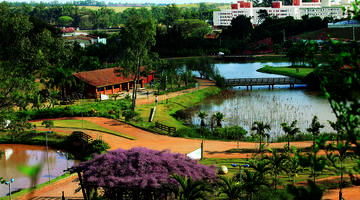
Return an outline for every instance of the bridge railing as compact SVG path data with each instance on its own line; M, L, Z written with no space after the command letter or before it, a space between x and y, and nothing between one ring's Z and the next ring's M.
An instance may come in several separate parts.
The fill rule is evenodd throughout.
M277 78L247 78L231 79L227 79L225 80L225 84L229 86L242 86L261 85L266 85L285 84L301 84L303 83L301 80L293 78L285 77L281 77Z

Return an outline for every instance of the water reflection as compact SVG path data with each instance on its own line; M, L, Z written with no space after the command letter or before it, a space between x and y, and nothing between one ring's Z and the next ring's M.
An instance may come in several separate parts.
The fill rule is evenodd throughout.
M8 180L15 177L15 182L11 184L12 191L16 191L21 189L30 187L30 179L19 172L18 167L21 165L35 165L41 163L43 166L37 185L38 184L48 181L48 175L46 159L46 148L41 146L28 145L8 144L0 144L0 150L5 153L1 156L0 165L0 176L4 177L4 179ZM67 160L64 152L53 150L49 150L49 158L50 178L52 179L61 175L65 172L62 171L74 165L74 160ZM8 194L8 185L0 185L0 196L4 196Z
M226 126L240 125L249 131L253 122L258 121L263 121L268 123L272 126L271 135L275 137L283 133L280 124L283 122L290 122L294 120L298 120L298 125L304 132L311 122L314 115L318 116L320 122L327 126L321 131L333 131L326 120L336 120L334 116L327 100L319 96L319 92L310 91L304 87L298 86L294 89L290 89L289 86L276 86L274 90L267 90L268 86L257 86L251 91L246 91L246 87L238 88L234 88L235 95L228 97L210 98L206 101L193 112L192 119L192 124L200 124L200 120L196 115L201 111L206 111L210 117L215 112L222 112L226 118L223 124ZM285 66L289 63L231 63L225 64L215 64L219 70L221 75L227 78L275 77L275 75L267 74L256 72L257 69L267 64L274 66Z

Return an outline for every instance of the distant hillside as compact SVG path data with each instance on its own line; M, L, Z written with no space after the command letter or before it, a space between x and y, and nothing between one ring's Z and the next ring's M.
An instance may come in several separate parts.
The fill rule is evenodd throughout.
M294 36L302 39L306 39L317 40L327 38L325 37L330 36L330 38L349 39L353 39L353 29L351 28L328 28L319 30L316 31L308 32ZM355 37L356 40L360 40L360 28L358 27L354 29Z

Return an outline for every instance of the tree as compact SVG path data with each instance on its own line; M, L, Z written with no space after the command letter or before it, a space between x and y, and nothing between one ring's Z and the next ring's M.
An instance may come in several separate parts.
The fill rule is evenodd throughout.
M216 121L217 126L216 124L217 127L222 127L222 121L223 121L225 116L224 115L224 114L220 112L217 112L213 114L214 117Z
M271 168L270 173L274 176L273 179L274 188L276 191L278 183L279 182L278 177L282 172L283 170L283 166L285 159L286 161L286 156L283 154L279 154L276 150L272 150L272 155L270 156L267 155L263 157L263 158L267 160L271 166Z
M258 134L260 138L259 141L260 142L259 151L261 152L263 147L262 146L262 141L264 137L268 137L269 139L270 135L265 131L270 131L271 129L271 128L270 124L262 122L257 121L255 122L254 122L251 128L251 130L256 132L257 136Z
M45 126L45 128L49 128L49 132L51 132L51 128L54 126L54 122L51 120L44 120L41 124Z
M343 165L343 161L344 163L345 159L352 158L354 157L354 153L350 151L350 144L348 141L344 142L337 143L336 147L333 143L331 143L327 146L327 157L331 164L331 165L335 167L335 169L340 171L340 180L339 189L340 187L339 194L339 199L342 199L343 176L343 174L346 169L347 168ZM338 166L337 161L340 161L340 166ZM329 150L330 152L329 154L328 152Z
M204 110L204 112L199 112L198 116L201 120L201 123L200 124L201 128L205 127L205 122L204 121L207 116L207 114Z
M290 137L294 137L296 134L300 132L300 130L297 126L296 128L297 120L295 120L291 123L290 127L287 123L281 123L281 126L283 130L287 136L288 140L288 150L290 150Z
M153 18L144 18L139 15L135 14L130 16L127 22L121 32L121 40L124 50L124 56L121 61L122 70L116 70L115 72L121 75L124 75L128 77L132 77L134 85L133 87L132 102L132 110L135 111L137 95L137 85L140 79L142 73L146 73L150 67L151 61L152 56L150 52L150 49L155 43L156 26Z
M231 22L231 26L229 28L229 33L231 37L235 39L239 39L243 40L247 38L252 32L253 29L251 21L250 22L251 18L249 17L244 16L246 15L240 15L235 18L233 18Z
M269 168L265 167L266 163L263 162L265 161L259 161L259 167L256 168L255 171L251 171L247 169L244 169L244 173L242 176L242 180L243 184L242 186L243 190L247 193L248 198L246 199L253 199L253 196L258 194L262 189L264 187L269 187L270 185L265 175L268 172ZM262 171L257 171L259 169Z
M257 23L258 25L262 23L266 18L270 17L270 16L267 11L268 10L262 9L261 9L257 12L258 16L258 21Z
M321 136L318 138L316 138L316 144L313 146L312 150L304 155L301 153L297 153L297 157L299 158L299 162L302 167L309 167L311 168L311 172L310 177L313 177L313 181L316 182L316 177L320 175L320 174L325 168L327 164L327 160L325 156L319 156L317 155L321 147L324 147L326 142L327 138L326 136Z
M218 179L219 179L216 183L218 190L217 188L218 194L216 195L220 196L222 194L226 194L229 200L236 200L241 198L241 193L242 189L240 184L236 177L236 176L231 177L225 176L219 176Z
M175 174L174 174L169 177L176 181L179 185L179 186L172 187L172 192L174 192L176 197L180 200L190 200L201 199L203 200L208 199L207 194L208 192L212 192L213 191L211 187L204 181L202 180L198 180L194 181L191 177L185 177Z
M292 185L295 185L295 178L298 174L298 173L303 171L303 169L300 165L300 163L298 157L295 155L297 155L297 151L296 147L292 146L290 150L286 152L286 158L284 162L284 167L283 169L286 173L289 179L292 183Z
M127 150L119 149L95 156L95 158L87 162L84 162L76 166L76 169L83 171L83 180L90 185L95 184L99 186L102 186L107 189L123 187L142 189L146 188L149 189L161 189L165 185L171 184L174 180L169 175L176 174L183 177L192 177L192 180L196 181L206 179L214 181L216 177L216 173L214 167L210 167L200 164L192 159L188 158L182 154L175 154L168 151L161 151L153 150L141 147L137 147Z
M310 127L306 129L308 132L312 133L313 137L313 147L315 147L315 140L318 136L320 133L320 129L324 127L324 125L320 124L319 120L318 122L318 117L315 115L312 120Z
M58 23L60 26L70 26L73 22L74 20L69 16L61 16L60 18L59 16Z
M319 48L319 46L317 42L313 41L307 41L305 45L305 56L307 60L311 67L316 68L319 64L319 63L316 58Z

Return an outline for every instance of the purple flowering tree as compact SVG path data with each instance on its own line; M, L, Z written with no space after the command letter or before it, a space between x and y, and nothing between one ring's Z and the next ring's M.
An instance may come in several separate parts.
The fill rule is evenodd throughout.
M80 164L74 168L83 172L83 180L88 184L109 188L125 187L130 188L138 188L143 189L148 188L159 189L162 185L166 184L175 183L169 176L175 174L186 177L192 177L193 180L199 180L206 179L215 180L216 176L215 167L210 167L200 164L195 160L188 158L182 154L175 154L168 151L161 151L153 150L141 147L138 147L128 150L119 149L114 151L110 151L104 154L96 156L94 159Z

